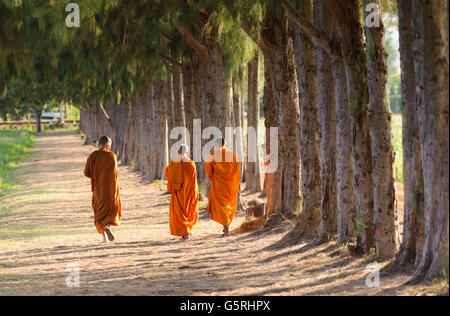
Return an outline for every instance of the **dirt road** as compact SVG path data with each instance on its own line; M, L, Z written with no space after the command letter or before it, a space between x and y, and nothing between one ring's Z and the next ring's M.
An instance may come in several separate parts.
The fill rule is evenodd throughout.
M0 197L0 295L412 295L433 294L435 290L431 285L402 286L408 279L408 274L380 277L380 287L366 286L367 265L376 262L374 258L351 257L333 242L319 246L313 246L306 242L290 247L274 247L291 227L289 223L266 233L254 232L235 235L225 239L221 237L221 227L210 220L203 210L191 241L183 243L170 235L168 222L169 196L164 194L163 183L149 183L127 166L120 166L119 177L123 207L123 221L121 226L114 229L116 241L106 245L100 244L101 238L94 228L89 180L83 176L84 163L93 146L83 146L79 134L60 132L37 137L35 149L16 172L18 188ZM79 287L67 287L75 284L70 276L74 276L79 268ZM245 219L241 213L231 227L236 229ZM379 267L386 263L378 262Z

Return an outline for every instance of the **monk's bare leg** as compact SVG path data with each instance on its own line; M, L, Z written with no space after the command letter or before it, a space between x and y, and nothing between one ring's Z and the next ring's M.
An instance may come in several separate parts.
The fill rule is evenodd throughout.
M105 232L104 231L102 235L103 239L102 243L108 243L109 242Z
M224 226L223 232L223 234L224 232L223 237L226 237L230 235L229 232L229 226Z
M110 229L110 225L106 225L104 232L106 235L109 241L114 241L115 238Z

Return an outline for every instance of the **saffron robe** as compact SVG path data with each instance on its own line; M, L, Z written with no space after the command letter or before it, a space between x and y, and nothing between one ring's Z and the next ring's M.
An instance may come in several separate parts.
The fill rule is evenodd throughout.
M237 209L237 196L239 191L241 172L240 166L235 153L223 147L218 150L214 151L209 155L205 164L205 171L211 182L211 186L207 208L207 212L210 213L211 219L224 226L229 226L233 220Z
M195 163L187 158L183 157L179 162L174 162L172 159L165 171L165 176L168 180L167 187L168 191L171 192L170 209L169 215L170 231L171 235L178 236L189 236L198 219L198 208L197 208L199 196Z
M87 160L84 172L85 176L91 179L91 190L93 194L92 199L92 207L94 211L94 222L97 229L100 234L103 234L106 225L116 226L120 225L122 215L121 210L121 204L118 180L118 172L116 155L112 152L106 149L100 149L90 154Z

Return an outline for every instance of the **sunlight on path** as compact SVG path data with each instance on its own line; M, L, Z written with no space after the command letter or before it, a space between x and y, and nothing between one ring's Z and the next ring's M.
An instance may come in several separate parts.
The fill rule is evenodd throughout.
M82 145L82 140L77 133L42 134L36 138L36 148L15 173L19 188L0 198L0 295L298 295L302 294L321 295L342 293L359 295L376 294L396 294L406 291L419 291L419 287L394 288L409 279L407 274L383 280L381 289L365 287L365 267L369 262L367 258L353 258L341 253L332 242L315 248L303 243L293 247L276 250L268 247L279 241L290 226L286 225L264 234L250 233L220 239L221 227L210 220L207 213L202 211L191 242L183 243L169 234L168 216L169 212L169 197L160 183L150 184L126 166L119 166L119 179L123 209L123 225L113 228L117 241L107 245L100 245L101 238L94 228L89 180L82 175L87 156L96 148ZM79 270L79 287L68 287L66 281L74 266ZM233 224L232 230L241 224L245 217L240 213Z

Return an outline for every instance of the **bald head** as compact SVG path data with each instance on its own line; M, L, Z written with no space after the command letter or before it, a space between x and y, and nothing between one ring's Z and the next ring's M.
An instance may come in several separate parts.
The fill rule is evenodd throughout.
M184 145L181 145L178 151L178 154L182 156L183 155L187 155L189 151L189 147L187 145L183 144Z
M109 149L111 147L112 141L110 137L106 136L102 136L98 141L98 147L101 148L105 148Z

